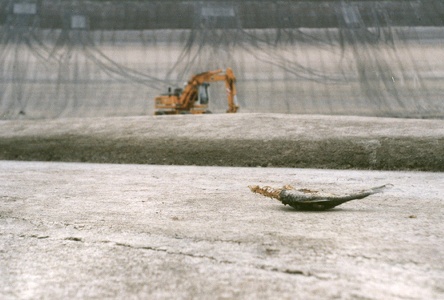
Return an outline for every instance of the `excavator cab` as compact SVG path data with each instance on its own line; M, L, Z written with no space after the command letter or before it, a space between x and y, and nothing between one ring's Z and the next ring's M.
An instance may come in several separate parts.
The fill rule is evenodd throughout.
M174 95L179 98L180 98L181 95L183 91L183 88L175 88L174 91Z
M206 105L209 103L209 99L208 88L210 84L205 82L201 85L199 85L198 90L198 96L197 100L198 104L205 105Z

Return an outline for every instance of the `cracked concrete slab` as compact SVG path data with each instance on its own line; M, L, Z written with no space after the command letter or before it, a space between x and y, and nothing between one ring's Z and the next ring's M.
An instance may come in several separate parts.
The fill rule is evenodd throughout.
M444 295L444 225L442 221L444 182L443 173L379 171L173 166L0 161L0 297L4 299L116 298L221 299L313 299L324 298L359 299L442 299ZM247 186L253 184L279 186L286 184L329 192L350 192L389 183L394 188L359 201L352 201L326 212L299 212L274 200L251 193Z

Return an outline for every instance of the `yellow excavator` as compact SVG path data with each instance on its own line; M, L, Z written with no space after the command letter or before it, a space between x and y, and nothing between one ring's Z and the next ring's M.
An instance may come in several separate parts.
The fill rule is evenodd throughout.
M208 104L209 100L208 89L210 82L224 81L225 84L228 102L228 106L227 113L236 113L239 108L237 101L236 90L236 79L231 68L227 68L225 72L220 69L213 71L209 71L192 76L184 88L175 88L173 92L170 87L167 94L160 95L155 98L155 115L178 114L198 114L211 113L208 109Z

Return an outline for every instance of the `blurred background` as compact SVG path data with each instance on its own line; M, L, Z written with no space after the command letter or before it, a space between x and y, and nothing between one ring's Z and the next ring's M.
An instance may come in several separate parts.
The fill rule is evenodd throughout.
M326 0L284 1L271 0L203 1L159 0L155 1L45 0L0 0L0 119L43 119L47 118L151 115L154 111L154 96L167 92L168 87L180 87L194 74L230 66L236 74L240 112L263 112L297 114L353 115L416 118L444 118L444 0L330 1ZM225 112L227 105L223 83L211 85L210 111Z

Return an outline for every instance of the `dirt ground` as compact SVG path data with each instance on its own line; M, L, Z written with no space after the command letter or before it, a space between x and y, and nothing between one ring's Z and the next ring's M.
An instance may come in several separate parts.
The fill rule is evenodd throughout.
M443 162L444 120L431 120L265 114L225 115L0 121L0 299L102 299L106 298L201 299L443 299L444 263L444 225L442 221L444 184ZM325 212L300 212L271 199L252 193L247 186L256 184L277 187L290 184L295 187L341 194L391 183L393 188L364 199L349 202Z

